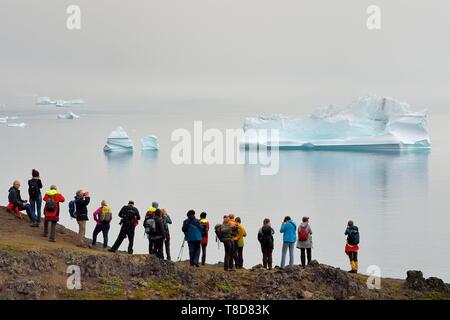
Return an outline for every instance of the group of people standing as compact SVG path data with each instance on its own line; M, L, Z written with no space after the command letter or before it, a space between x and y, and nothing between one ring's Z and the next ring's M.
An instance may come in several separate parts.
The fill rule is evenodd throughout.
M43 236L47 237L50 231L49 241L56 242L56 228L60 213L60 203L65 202L65 197L60 193L55 185L51 185L49 190L42 196L41 190L43 186L39 172L33 168L31 178L28 183L29 202L22 199L20 191L21 184L17 179L9 190L7 210L22 218L20 211L26 211L32 227L39 227L42 220L42 203L46 202L43 209L44 217L44 227ZM108 249L108 235L112 218L112 211L105 199L93 213L93 217L96 224L90 244L85 243L86 224L89 220L88 209L90 202L90 193L83 190L78 190L73 200L69 201L69 213L71 217L76 219L79 226L77 246L95 248L99 232L103 234L103 248ZM221 224L217 224L214 228L216 240L223 243L225 253L224 258L224 271L231 271L243 268L243 257L244 239L247 233L239 217L230 214L224 216ZM310 263L312 258L312 231L309 221L309 217L303 217L302 222L298 227L290 216L285 216L279 232L283 234L283 242L280 269L286 268L286 256L289 250L289 265L294 266L294 256L295 246L301 251L301 263L303 267ZM164 259L164 246L167 260L171 260L169 225L173 223L166 210L159 208L158 202L153 202L151 207L147 210L143 224L149 243L149 254L156 255L159 259ZM190 265L197 267L206 263L206 252L210 227L206 212L202 212L197 220L195 210L189 210L183 223L182 230L184 234L183 249L185 241L188 243ZM128 238L128 253L133 255L135 229L141 219L139 211L135 206L134 201L130 200L127 205L123 206L119 213L121 228L117 239L109 251L116 252L124 240ZM271 225L271 220L266 218L258 232L257 237L261 247L263 267L271 271L273 264L274 237L275 232ZM350 219L345 232L347 239L345 251L349 258L351 267L350 272L354 273L358 272L359 230Z

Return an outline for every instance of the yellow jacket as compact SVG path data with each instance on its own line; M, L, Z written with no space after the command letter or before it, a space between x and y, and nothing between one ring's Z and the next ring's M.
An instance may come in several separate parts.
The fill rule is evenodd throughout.
M238 247L244 247L244 237L248 236L247 235L246 229L242 226L243 225L238 223L239 232L238 233Z

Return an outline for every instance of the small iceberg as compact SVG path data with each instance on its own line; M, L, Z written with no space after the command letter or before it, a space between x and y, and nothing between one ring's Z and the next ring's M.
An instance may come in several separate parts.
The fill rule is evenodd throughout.
M372 150L425 149L431 148L431 142L428 134L427 119L427 111L413 112L409 104L401 102L389 97L383 97L372 95L366 95L356 100L351 104L344 108L332 106L318 109L311 115L298 118L290 118L279 115L266 117L262 116L246 118L244 125L244 134L241 144L247 147L259 145L269 147L283 149ZM272 129L278 130L278 136L275 136L276 142L270 138ZM261 129L266 130L265 134L259 134Z
M56 106L59 107L71 107L75 105L83 104L85 102L81 99L75 99L71 100L57 100L56 102Z
M79 116L73 113L74 112L70 112L66 114L61 114L56 117L59 119L69 119L67 120L75 119L79 119Z
M8 119L8 117L0 117L0 123L7 123Z
M160 146L159 145L157 136L151 135L141 138L141 150L144 151L155 151L159 150Z
M26 125L26 123L8 123L7 126L10 127L25 127Z
M56 104L56 102L55 100L51 100L51 98L49 97L38 97L36 101L36 104L39 105L52 105Z
M107 139L107 143L104 147L104 152L131 152L135 149L132 142L125 131L122 127L118 127L117 129L111 132Z

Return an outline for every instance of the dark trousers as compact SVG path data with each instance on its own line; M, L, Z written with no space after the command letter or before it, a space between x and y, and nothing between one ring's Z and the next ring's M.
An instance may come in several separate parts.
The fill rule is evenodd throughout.
M149 238L149 254L155 254L154 242L155 241Z
M128 249L128 253L131 254L133 253L133 246L134 242L135 228L133 227L129 227L122 225L119 235L116 241L111 249L111 251L117 251L124 239L128 237L129 242Z
M238 248L238 242L237 240L233 240L233 259L235 267L237 268L239 267L239 263Z
M306 250L307 259L309 265L311 261L311 252L312 252L311 248L301 248L301 263L303 267L306 265L305 252Z
M95 246L97 241L97 237L100 232L102 232L103 238L103 248L107 248L108 244L108 235L110 227L110 224L108 223L104 223L106 224L97 224L94 230L93 235L92 245Z
M202 265L205 265L206 261L206 253L207 243L202 243L201 245L202 259L201 257Z
M234 269L233 268L233 258L235 250L234 249L234 241L231 239L224 239L223 242L225 251L224 264L224 270Z
M51 240L55 240L56 238L56 227L57 221L51 221L45 220L44 223L44 236L48 236L48 226L49 222L51 224L50 237Z
M189 252L190 260L190 265L197 265L199 264L200 252L200 247L201 241L188 241Z
M36 222L36 217L34 213L31 208L30 204L26 203L28 204L24 204L17 206L18 210L21 211L25 210L29 218L30 222Z
M263 257L263 267L266 268L272 269L272 260L273 246L263 246L262 244L261 248Z
M237 250L237 255L238 257L237 262L237 266L235 267L239 268L243 268L243 251L244 247L238 247Z
M354 261L357 262L358 260L358 252L349 252L346 254L348 254L350 262Z
M164 243L164 239L162 238L158 239L153 239L153 247L154 253L158 258L163 259L164 259L163 249Z
M166 258L167 260L171 260L170 247L170 239L166 239L165 241L164 239L164 245L166 253Z

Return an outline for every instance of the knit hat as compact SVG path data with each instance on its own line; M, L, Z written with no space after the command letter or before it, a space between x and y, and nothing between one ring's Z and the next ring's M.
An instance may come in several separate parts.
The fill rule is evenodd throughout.
M187 216L190 217L196 216L195 215L195 211L194 210L190 210L187 212Z
M158 209L159 205L158 202L152 202L152 206L153 208Z
M38 177L40 176L39 171L38 171L34 169L32 169L32 176L33 178Z

